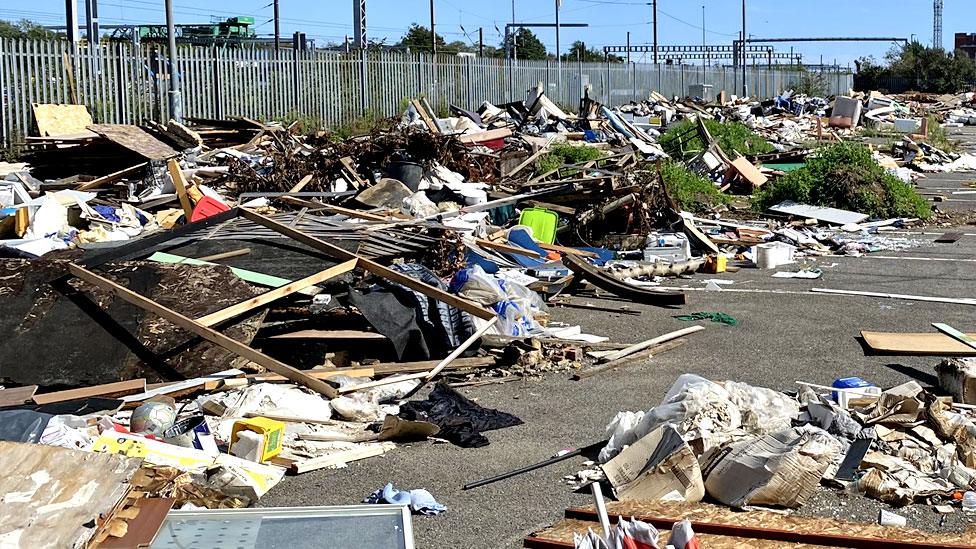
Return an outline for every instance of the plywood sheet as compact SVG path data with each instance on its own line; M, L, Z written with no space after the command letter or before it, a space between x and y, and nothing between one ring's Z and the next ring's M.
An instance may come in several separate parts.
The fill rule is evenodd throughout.
M27 386L0 390L0 408L12 406L19 406L31 401L38 387L37 385L29 385Z
M136 549L150 546L156 537L162 524L170 510L177 501L171 498L142 498L137 501L135 506L139 511L136 517L127 521L127 531L124 537L109 537L98 545L99 549Z
M0 483L0 547L42 547L75 548L84 547L94 532L99 515L108 515L129 492L129 481L140 466L142 460L112 454L87 452L41 445L0 442L0 469L4 472Z
M856 224L868 219L869 216L865 214L834 208L814 206L787 201L770 208L770 211L805 218L810 218L836 225Z
M949 336L941 333L894 333L861 331L861 335L868 347L876 353L885 354L923 356L976 356L976 350ZM972 337L976 337L976 334L968 334Z
M129 125L99 124L88 126L88 129L108 140L137 154L149 160L164 160L175 156L179 153L137 126Z
M41 137L58 136L87 133L86 128L93 124L93 120L85 105L61 104L45 104L33 103L32 108L36 124Z

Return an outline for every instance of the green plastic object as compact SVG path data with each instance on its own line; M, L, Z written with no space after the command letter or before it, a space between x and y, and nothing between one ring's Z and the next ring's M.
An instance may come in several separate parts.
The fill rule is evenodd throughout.
M534 238L538 241L548 244L553 244L555 240L559 217L557 213L543 208L528 208L523 210L520 217L519 224L530 227Z

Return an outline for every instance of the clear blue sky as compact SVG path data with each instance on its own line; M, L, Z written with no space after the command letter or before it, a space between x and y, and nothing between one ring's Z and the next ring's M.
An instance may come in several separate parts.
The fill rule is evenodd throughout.
M747 0L748 33L755 37L840 36L915 36L926 45L932 42L933 0ZM560 40L564 49L576 39L594 46L625 44L627 31L632 33L632 44L651 44L651 0L562 0L561 21L590 23L587 29L563 29ZM740 0L659 0L659 40L661 44L700 44L702 40L702 4L706 9L705 32L709 44L730 44L741 25ZM506 23L512 20L511 0L435 0L438 32L449 41L464 40L476 43L478 27L483 27L486 43L498 44ZM286 38L299 29L321 44L342 41L345 34L352 34L352 0L281 0L282 33ZM177 23L198 23L236 15L252 15L259 22L258 32L265 35L273 34L271 0L174 0ZM395 43L413 21L429 27L429 0L368 0L367 19L371 38L387 37L387 43ZM792 45L807 63L817 63L823 54L825 62L846 64L865 54L881 58L892 45L888 43L809 43ZM163 23L163 0L100 0L99 7L101 24ZM15 20L26 18L50 25L63 24L64 0L0 0L0 19ZM971 0L945 0L944 43L951 49L955 32L976 32L976 3ZM555 14L554 0L516 0L516 16L519 21L552 22ZM555 29L535 30L551 52L555 50ZM84 18L84 0L79 1L82 23ZM788 51L791 44L780 44L777 49Z

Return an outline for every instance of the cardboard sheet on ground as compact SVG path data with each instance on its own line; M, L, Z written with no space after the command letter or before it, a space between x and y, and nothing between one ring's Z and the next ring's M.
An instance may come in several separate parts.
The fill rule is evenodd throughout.
M826 432L814 427L796 428L735 443L729 446L711 451L702 458L706 492L717 500L730 506L740 508L750 505L762 505L791 508L799 508L813 494L825 472L840 449L839 444ZM830 441L835 441L836 447L830 447Z
M654 501L658 500L698 502L704 497L705 491L701 472L698 461L692 450L675 429L667 424L656 429L633 444L601 467L614 489L615 494L619 500L635 500Z

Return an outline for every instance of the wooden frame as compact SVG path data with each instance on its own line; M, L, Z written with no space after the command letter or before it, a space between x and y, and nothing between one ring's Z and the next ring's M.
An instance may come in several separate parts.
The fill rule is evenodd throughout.
M69 270L72 275L115 295L127 302L159 316L192 333L239 356L256 363L296 383L303 385L332 399L339 396L339 391L316 377L283 363L213 329L215 325L313 285L357 268L361 268L375 275L394 281L436 300L446 303L484 320L496 320L495 313L471 301L461 298L298 230L246 209L236 208L202 221L184 226L164 234L141 239L90 259L69 264ZM198 229L237 218L242 217L277 232L343 262L315 274L197 319L187 317L90 270L106 263L134 257L155 251L171 240ZM441 369L474 341L472 337L439 365ZM441 370L435 368L425 376L432 377Z

